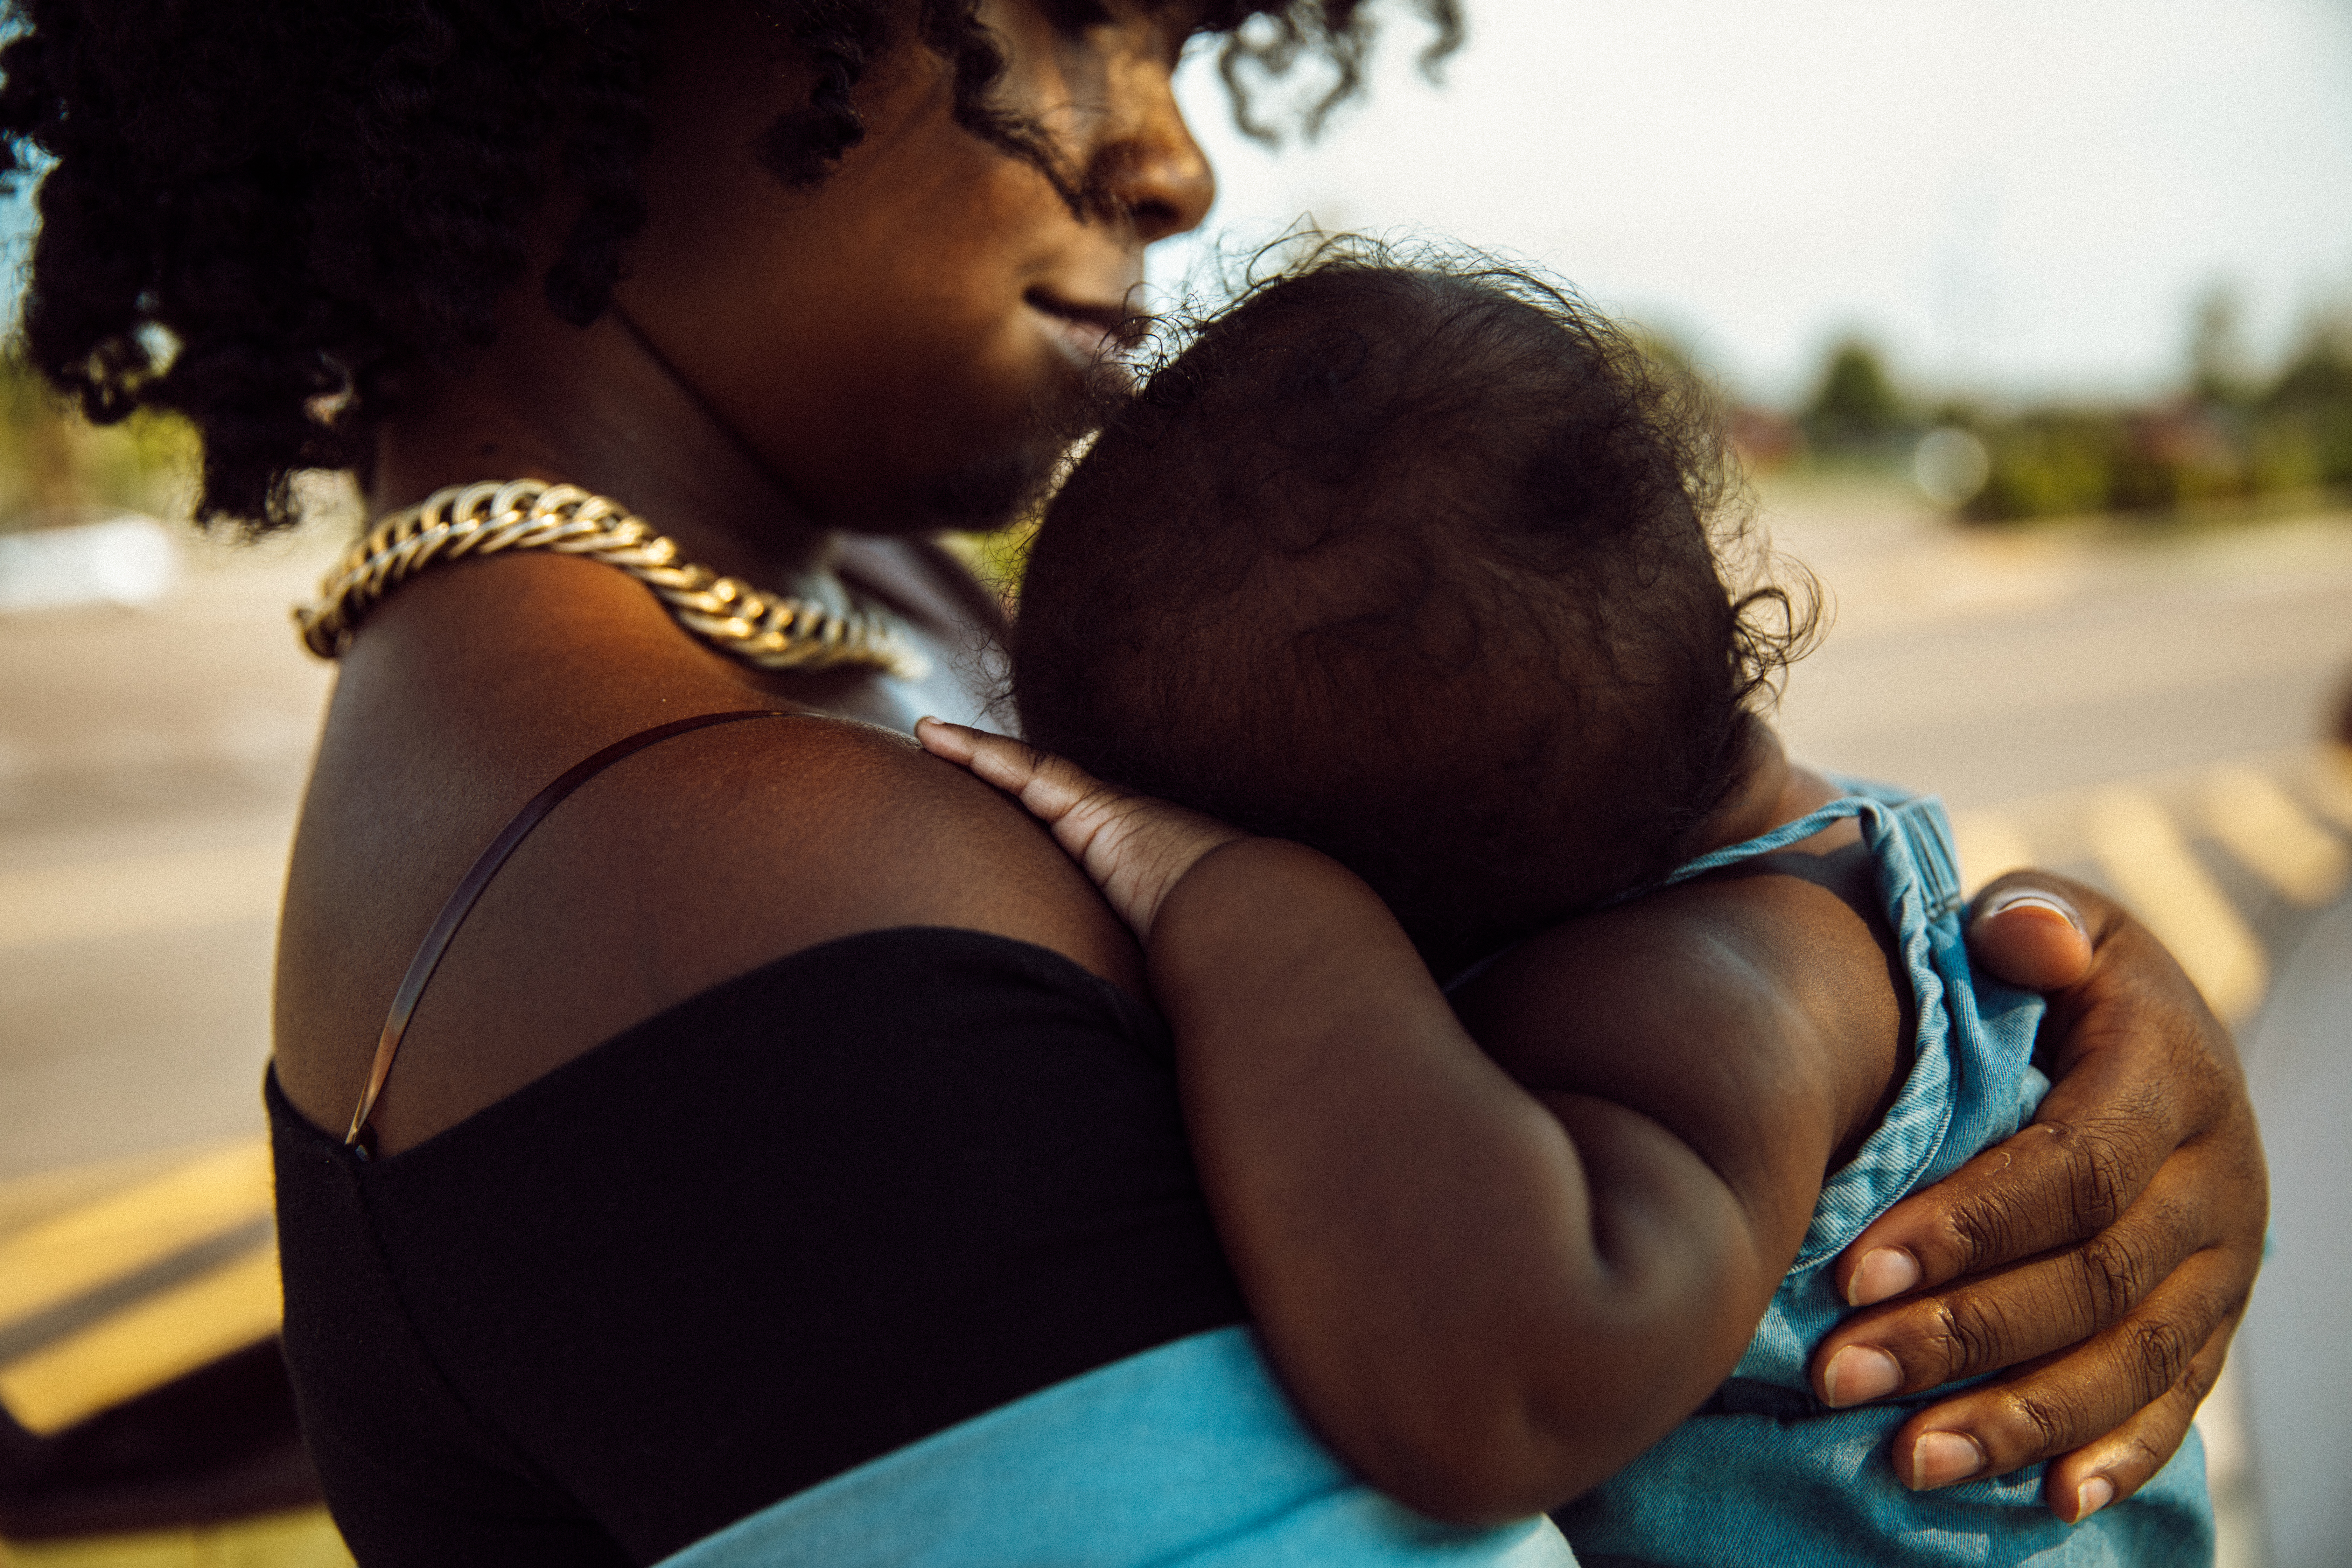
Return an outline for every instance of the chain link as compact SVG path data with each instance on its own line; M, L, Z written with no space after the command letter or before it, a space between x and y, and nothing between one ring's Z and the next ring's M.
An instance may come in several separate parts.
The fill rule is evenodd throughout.
M866 668L908 679L921 679L930 666L893 617L876 608L837 611L815 601L767 595L740 581L678 560L677 546L615 502L572 486L525 479L443 489L418 506L388 516L351 549L321 584L319 602L293 611L305 647L323 659L341 658L368 611L408 578L437 563L533 549L593 560L625 572L654 592L683 628L717 649L754 667L775 671Z

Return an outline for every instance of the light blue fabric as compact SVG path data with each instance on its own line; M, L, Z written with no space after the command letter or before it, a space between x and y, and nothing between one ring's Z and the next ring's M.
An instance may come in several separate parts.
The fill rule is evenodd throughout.
M1748 1564L1986 1565L2022 1563L2155 1568L2210 1563L2213 1542L2201 1448L2195 1438L2137 1496L2068 1528L2043 1506L2041 1467L1916 1495L1895 1482L1888 1456L1895 1429L1938 1394L1838 1413L1814 1400L1805 1371L1810 1351L1847 1311L1832 1280L1835 1255L1899 1198L1944 1176L2026 1124L2049 1083L2030 1062L2042 1000L1971 972L1964 948L1962 889L1941 805L1861 781L1839 780L1847 796L1774 832L1691 862L1665 880L1670 884L1780 849L1843 818L1858 817L1917 1009L1914 1067L1889 1111L1853 1160L1827 1180L1799 1255L1731 1378L1704 1409L1605 1484L1556 1515L1589 1568L1631 1563L1727 1568Z
M1576 1568L1573 1554L1550 1521L1538 1519L1490 1530L1441 1526L1391 1501L1347 1472L1300 1422L1269 1373L1251 1331L1236 1326L1181 1339L1051 1387L902 1448L766 1509L665 1560L666 1568Z

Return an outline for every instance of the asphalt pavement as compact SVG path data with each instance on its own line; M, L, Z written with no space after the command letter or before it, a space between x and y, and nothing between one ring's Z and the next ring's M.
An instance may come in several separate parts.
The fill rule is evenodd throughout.
M259 1129L275 920L297 805L331 675L295 641L288 607L310 592L334 551L326 537L186 548L177 583L159 603L138 608L105 604L0 615L0 1179L248 1134Z

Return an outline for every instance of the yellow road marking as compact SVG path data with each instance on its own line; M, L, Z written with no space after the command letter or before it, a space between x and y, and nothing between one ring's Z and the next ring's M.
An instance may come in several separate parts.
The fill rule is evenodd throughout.
M171 1172L37 1224L0 1242L0 1328L168 1258L175 1252L250 1224L273 1211L270 1151L265 1139L254 1138L199 1156Z
M0 1568L352 1568L353 1560L323 1507L218 1523L122 1534L0 1544Z
M2268 984L2268 963L2254 935L2196 859L2163 810L2146 795L2127 789L2111 789L2095 795L2088 812L2087 829L2093 853L2124 900L2170 951L2218 1015L2235 1023L2252 1015Z
M65 1213L175 1170L205 1151L184 1148L118 1157L85 1165L33 1173L0 1182L0 1242Z
M278 1331L283 1310L276 1248L266 1246L0 1368L0 1401L22 1426L39 1436L58 1431L130 1398L268 1338Z
M2009 871L2032 865L2032 851L2025 834L2007 816L1989 812L1965 812L1951 814L1955 847L1966 894L1971 898L1989 881Z
M195 929L278 917L285 872L283 849L247 845L73 865L28 868L0 875L0 950L79 939Z
M2267 776L2243 768L2216 768L2204 780L2200 792L2207 823L2218 839L2240 860L2291 902L2308 909L2328 902L2352 878L2352 856L2342 841L2312 821L2282 787Z

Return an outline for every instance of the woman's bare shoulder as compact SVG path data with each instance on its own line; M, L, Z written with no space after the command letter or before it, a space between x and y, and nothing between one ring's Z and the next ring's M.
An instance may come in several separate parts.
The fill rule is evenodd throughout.
M838 938L905 926L956 927L998 935L1056 952L1098 976L1142 994L1141 963L1130 938L1080 874L1022 810L896 733L848 720L793 713L680 734L627 758L583 785L531 835L484 892L420 1004L374 1124L391 1151L423 1141L625 1029L736 975ZM318 897L346 907L345 927L376 933L362 946L317 939L338 925L332 911L296 921L290 889L288 949L281 953L279 1078L296 1106L325 1125L349 1114L398 974L455 878L441 874L431 889L401 888L399 868L388 868L397 919L372 918L330 866ZM325 973L337 951L362 961Z
M680 944L700 952L727 947L720 909L765 895L784 905L760 918L755 947L787 952L865 931L919 924L982 931L1048 948L1112 982L1142 991L1141 958L1132 938L1081 873L1023 809L967 773L929 755L908 736L872 725L832 718L795 716L713 731L705 761L682 752L618 792L607 816L677 824L677 855L615 820L607 837L631 836L645 860L644 895L699 923L698 939Z

